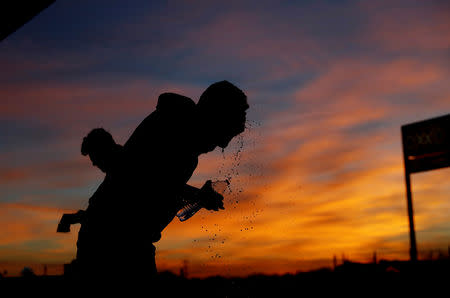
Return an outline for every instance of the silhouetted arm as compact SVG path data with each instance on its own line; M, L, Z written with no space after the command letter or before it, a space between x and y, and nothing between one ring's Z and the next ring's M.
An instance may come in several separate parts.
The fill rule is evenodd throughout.
M59 223L57 228L57 232L65 233L70 232L70 225L75 224L81 223L87 218L88 212L92 212L92 209L97 209L98 201L102 195L105 195L105 182L106 178L100 185L95 192L89 199L89 207L85 210L79 210L75 213L62 214L63 215Z
M197 197L198 193L199 195L200 189L190 185L186 184L185 184L182 191L182 195L181 195L184 200L189 203L193 203L197 202L198 198Z

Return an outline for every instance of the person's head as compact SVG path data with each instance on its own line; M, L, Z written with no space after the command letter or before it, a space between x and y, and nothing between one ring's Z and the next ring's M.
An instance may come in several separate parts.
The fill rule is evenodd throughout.
M246 111L249 107L247 100L247 96L239 88L227 81L220 81L209 86L202 94L197 104L197 108L202 132L204 150L211 151L217 146L225 148L233 137L243 132L245 128L246 116Z
M102 128L97 128L89 132L87 136L83 138L81 148L81 152L83 156L89 155L91 161L93 165L98 167L101 171L106 173L111 169L113 161L113 155L116 144L111 134Z

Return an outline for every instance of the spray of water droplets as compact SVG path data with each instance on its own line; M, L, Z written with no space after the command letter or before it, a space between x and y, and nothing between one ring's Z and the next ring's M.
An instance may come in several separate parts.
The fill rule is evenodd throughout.
M224 196L225 210L227 218L237 218L241 225L239 230L227 232L250 232L254 230L254 223L256 218L262 211L257 208L255 203L256 197L250 198L245 194L245 189L249 188L255 176L262 176L261 173L262 166L252 158L251 153L257 143L259 122L251 121L246 121L246 130L241 134L235 137L226 149L221 149L222 163L218 170L218 175L211 180L222 181L227 181L226 190L223 192ZM204 224L201 228L208 236L208 242L206 252L211 259L224 261L220 252L225 246L227 242L227 237L223 236L222 228L218 224L210 225ZM245 198L254 208L251 209L239 210L239 202Z

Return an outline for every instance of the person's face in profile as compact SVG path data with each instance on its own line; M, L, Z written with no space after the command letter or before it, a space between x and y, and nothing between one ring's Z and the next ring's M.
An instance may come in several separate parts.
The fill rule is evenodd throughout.
M246 116L246 112L247 111L243 110L238 113L234 115L230 119L230 123L226 127L226 128L217 142L217 146L223 148L227 147L229 143L233 138L241 133L245 130Z
M107 169L107 162L105 156L106 155L101 153L103 152L97 151L93 151L89 153L89 157L92 163L92 165L98 167L102 172L106 173Z

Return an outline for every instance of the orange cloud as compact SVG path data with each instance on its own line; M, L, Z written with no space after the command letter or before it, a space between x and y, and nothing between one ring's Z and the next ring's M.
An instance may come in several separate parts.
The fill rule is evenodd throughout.
M24 266L32 266L36 273L43 274L43 264L47 264L49 269L47 274L58 273L62 273L62 264L70 262L74 258L76 249L75 246L76 237L78 228L76 226L70 234L58 235L56 232L56 227L59 219L64 212L70 212L74 210L64 210L51 207L33 205L16 203L2 203L0 207L0 225L4 228L0 236L0 269L8 271L10 276L18 275Z
M28 172L24 170L14 169L7 169L9 170L4 170L0 172L0 181L6 182L9 183L13 181L25 179L24 178L28 177Z

